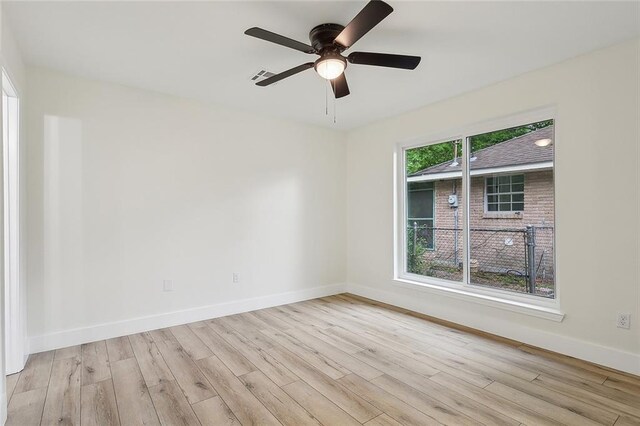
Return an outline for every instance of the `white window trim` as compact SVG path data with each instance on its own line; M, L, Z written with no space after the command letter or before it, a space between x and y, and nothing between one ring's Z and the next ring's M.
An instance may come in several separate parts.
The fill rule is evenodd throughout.
M478 123L429 136L417 138L397 143L394 155L394 278L396 284L435 293L447 295L452 297L555 321L563 321L564 313L560 310L561 298L557 260L557 242L555 236L557 232L557 220L554 235L554 262L556 275L555 288L555 299L548 299L543 297L468 284L470 276L468 268L469 252L465 249L463 267L463 281L459 283L405 272L406 258L406 232L404 232L406 212L405 198L406 194L405 157L404 152L408 149L460 139L467 143L467 137L475 135L550 119L554 119L554 144L558 143L558 128L556 107L551 106ZM469 166L467 157L462 165L462 171L464 199L469 199L470 189L467 181ZM465 229L469 229L470 221L468 209L464 209L463 222ZM464 247L468 247L468 234L463 232ZM557 181L554 177L554 190Z

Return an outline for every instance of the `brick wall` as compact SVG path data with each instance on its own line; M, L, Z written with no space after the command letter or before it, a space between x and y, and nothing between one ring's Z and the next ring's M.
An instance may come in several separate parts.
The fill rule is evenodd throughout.
M479 269L495 272L511 269L524 273L524 259L525 255L524 230L528 224L536 227L536 258L540 278L553 279L553 234L554 216L553 171L547 171L525 173L525 210L519 214L494 212L484 212L484 177L472 177L470 191L471 259L477 260ZM459 227L462 228L463 214L462 207L464 202L462 193L461 179L440 181L435 183L435 244L435 250L427 253L427 259L453 265L456 258L455 247L455 209L451 208L448 202L448 196L456 191L459 201ZM463 235L458 231L458 262L462 261Z

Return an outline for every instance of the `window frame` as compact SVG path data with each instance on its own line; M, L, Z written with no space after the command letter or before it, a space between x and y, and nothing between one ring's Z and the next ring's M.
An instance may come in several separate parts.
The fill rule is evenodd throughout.
M468 229L470 225L470 214L467 206L462 206L463 248L463 281L457 282L414 274L406 272L407 259L406 246L406 223L407 215L405 163L406 159L405 151L411 149L459 139L463 141L463 153L467 152L469 147L469 137L480 134L546 120L554 120L554 145L558 144L559 125L557 118L557 110L554 105L533 110L484 121L442 132L398 142L394 154L394 258L393 279L396 284L462 299L556 321L562 321L564 314L560 311L561 301L561 269L557 262L557 213L554 205L554 244L555 298L551 299L538 296L471 284L469 265L470 258ZM470 163L467 155L463 154L462 169L462 189L463 199L470 200ZM553 190L555 199L557 176L555 169L555 151L554 149L553 170Z
M489 215L494 214L508 214L512 213L519 214L524 212L525 203L526 173L512 173L496 174L488 176L484 176L484 213ZM495 179L501 177L509 177L510 179L509 186L510 184L510 191L505 193L499 192L489 194L488 183L488 179ZM489 210L489 201L488 199L489 195L495 195L499 197L501 195L510 195L510 210L500 210L500 204L505 204L499 201L497 202L498 210L493 211ZM524 209L518 210L514 210L513 207L514 202L513 197L514 194L522 194L523 198L522 203ZM512 180L514 176L522 176L522 180L523 190L514 192L512 189L513 185L513 181Z

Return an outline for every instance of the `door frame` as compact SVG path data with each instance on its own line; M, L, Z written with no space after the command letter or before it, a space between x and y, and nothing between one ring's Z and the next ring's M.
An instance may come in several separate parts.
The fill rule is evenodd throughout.
M6 68L2 68L2 115L3 123L2 127L3 189L3 263L5 322L4 332L5 366L5 374L11 374L23 370L27 356L24 302L25 293L22 287L20 242L21 237L20 200L20 97L12 81Z

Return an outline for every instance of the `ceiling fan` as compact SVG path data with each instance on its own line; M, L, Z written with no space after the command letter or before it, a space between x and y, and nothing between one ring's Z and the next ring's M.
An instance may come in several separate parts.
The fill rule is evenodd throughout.
M267 86L313 67L320 76L330 81L335 97L341 98L350 94L344 73L347 63L362 65L369 65L414 70L420 62L421 58L417 56L362 52L354 52L345 57L341 54L350 47L391 13L394 9L382 0L371 0L355 17L346 27L338 24L331 23L318 25L311 30L309 34L311 45L256 27L246 30L245 34L300 51L307 54L315 54L321 56L314 62L308 62L258 82L257 86Z

